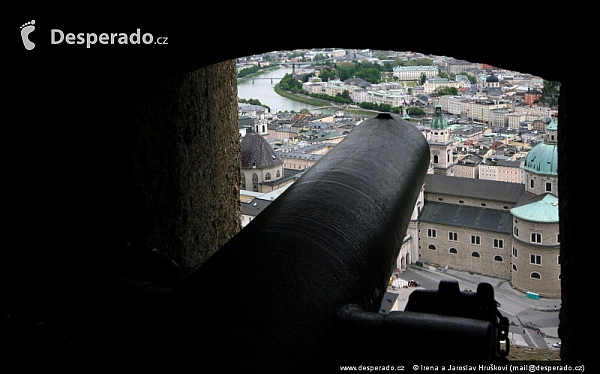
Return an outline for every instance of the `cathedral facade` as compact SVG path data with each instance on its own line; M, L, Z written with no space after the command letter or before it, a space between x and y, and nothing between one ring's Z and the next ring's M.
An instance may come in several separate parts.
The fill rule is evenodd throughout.
M452 176L452 145L447 142L449 135L444 131L444 121L440 121L436 106L436 116L432 119L430 145L432 167L424 182L423 205L418 215L418 260L427 266L457 269L508 280L515 289L545 297L560 297L560 239L558 213L557 170L557 119L553 118L546 130L544 141L531 149L524 162L525 184L456 177Z

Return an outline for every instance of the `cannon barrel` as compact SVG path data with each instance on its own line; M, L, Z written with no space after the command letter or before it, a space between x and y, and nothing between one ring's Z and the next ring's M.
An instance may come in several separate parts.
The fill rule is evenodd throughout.
M377 118L365 120L252 221L209 259L180 282L173 290L174 323L168 329L171 333L169 346L173 349L174 361L182 368L200 368L213 367L225 371L252 372L286 372L318 370L317 365L330 362L339 339L336 329L340 308L353 303L364 311L378 311L397 257L429 163L429 150L425 138L415 126L397 117L381 113Z

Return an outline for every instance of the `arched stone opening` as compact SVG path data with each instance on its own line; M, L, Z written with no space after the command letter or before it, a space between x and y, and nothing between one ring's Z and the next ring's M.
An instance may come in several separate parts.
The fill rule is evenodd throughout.
M238 158L231 133L236 120L231 101L235 101L235 74L231 58L282 49L310 48L322 42L322 29L287 35L280 41L267 40L224 47L222 39L205 37L220 29L214 20L160 27L173 43L168 54L149 45L140 53L122 49L103 55L92 63L71 60L68 53L55 55L56 60L47 62L53 72L50 86L60 87L65 76L85 77L86 86L82 93L79 82L65 89L65 96L48 98L48 113L65 116L65 103L81 103L82 112L64 120L52 139L64 134L50 153L64 169L41 171L47 180L62 180L52 190L57 209L44 211L40 221L51 221L53 211L67 212L42 230L47 241L65 244L29 264L39 272L32 283L73 274L83 266L106 270L117 244L130 239L138 249L156 246L166 256L192 266L205 260L238 230L236 204L239 173L235 166ZM522 39L519 26L507 25L504 33L489 35L477 30L463 30L464 43L449 43L441 38L398 38L392 36L373 38L369 35L334 33L329 42L343 47L417 51L488 63L505 68L536 74L546 79L561 82L559 152L562 283L561 337L563 341L562 357L567 363L580 364L593 356L587 342L593 338L587 326L593 317L585 302L587 296L579 285L594 282L587 240L588 224L577 210L586 204L585 195L577 193L586 180L578 172L578 162L588 158L589 147L582 147L573 124L587 122L589 103L579 101L586 86L572 57L586 54L574 44L558 42L538 43L532 51L530 43L514 42ZM227 15L229 34L234 35L244 27L244 18ZM36 76L24 76L20 85L24 88L39 87ZM571 31L559 21L555 31L559 38ZM403 27L421 27L409 17L403 20ZM216 197L224 199L218 203L202 199ZM23 102L22 112L27 114L27 102ZM212 168L221 158L222 168ZM202 44L203 52L192 46ZM47 271L48 263L57 266ZM40 66L28 65L32 71ZM215 145L206 140L215 139Z

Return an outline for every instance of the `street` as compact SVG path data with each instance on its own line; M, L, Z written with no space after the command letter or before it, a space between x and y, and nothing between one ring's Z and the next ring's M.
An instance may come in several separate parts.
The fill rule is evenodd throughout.
M438 271L412 265L399 275L400 279L407 281L416 280L421 288L437 290L439 281L444 279L457 280L461 291L470 290L475 292L479 283L486 282L492 285L495 291L495 300L500 303L499 309L501 313L509 319L509 335L512 345L554 349L552 344L560 341L558 334L559 312L561 303L561 299L552 299L542 298L538 300L527 298L525 294L512 288L509 281L450 269ZM414 287L395 289L389 287L388 292L399 293L397 310L403 310L410 293L417 288Z

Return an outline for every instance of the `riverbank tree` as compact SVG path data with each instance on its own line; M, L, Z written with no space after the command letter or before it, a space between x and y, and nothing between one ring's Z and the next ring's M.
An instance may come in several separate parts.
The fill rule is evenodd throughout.
M269 112L271 111L270 107L266 105L261 103L260 100L251 98L249 99L242 98L238 98L238 103L244 103L248 104L261 106L267 108Z

